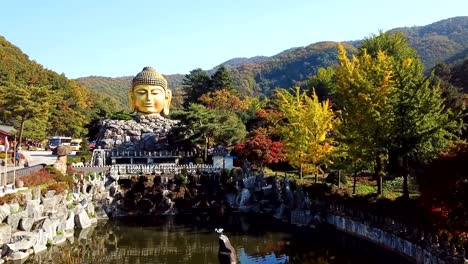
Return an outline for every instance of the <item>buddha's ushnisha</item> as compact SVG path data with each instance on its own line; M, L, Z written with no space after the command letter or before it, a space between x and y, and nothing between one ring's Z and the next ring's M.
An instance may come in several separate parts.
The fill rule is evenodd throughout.
M169 114L169 110L172 98L172 93L168 88L166 79L152 67L144 67L142 71L135 76L132 81L132 86L128 93L129 101L131 112L135 112L138 114L148 114L146 115L161 114L166 116Z

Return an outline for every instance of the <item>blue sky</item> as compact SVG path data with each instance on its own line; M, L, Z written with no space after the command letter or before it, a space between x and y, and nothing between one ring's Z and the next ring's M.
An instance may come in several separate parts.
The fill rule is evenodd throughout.
M0 34L19 48L32 59L50 69L71 78L83 77L91 75L113 77L135 75L145 66L152 66L164 74L187 73L195 68L210 69L229 59L237 57L272 56L284 50L326 40L341 41L361 39L380 30L387 30L397 27L426 25L446 18L468 15L468 0L394 0L390 1L366 0L289 0L189 0L185 1L171 0L162 1L114 0L80 0L76 1L44 0L24 0L20 1L2 1L0 16Z

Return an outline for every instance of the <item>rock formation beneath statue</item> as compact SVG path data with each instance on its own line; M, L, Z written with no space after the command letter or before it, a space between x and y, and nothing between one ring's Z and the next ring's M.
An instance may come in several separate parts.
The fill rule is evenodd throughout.
M168 119L160 115L138 115L140 116L135 116L133 120L103 120L101 126L100 130L97 136L97 146L103 149L108 149L114 151L154 151L169 150L168 135L172 129L173 126L178 123L178 121Z

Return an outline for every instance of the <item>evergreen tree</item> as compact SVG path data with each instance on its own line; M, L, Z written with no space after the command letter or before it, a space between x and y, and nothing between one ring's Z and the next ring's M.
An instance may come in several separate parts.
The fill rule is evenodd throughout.
M402 32L380 32L379 35L371 34L371 36L363 40L360 47L359 46L358 56L362 56L364 52L368 54L373 58L377 58L379 52L384 52L388 56L393 58L398 61L401 61L407 58L418 58L418 54L417 51L411 48L408 43L407 38Z
M231 92L235 92L233 85L233 81L231 76L227 69L224 65L221 65L211 77L211 89L214 91L225 89Z
M247 133L244 125L234 113L218 110L211 110L200 104L191 104L187 110L176 110L170 113L172 119L180 120L179 125L174 128L171 137L173 141L180 145L184 145L184 149L203 149L204 160L207 161L208 150L215 145L220 144L227 146L233 145L244 139ZM193 146L185 146L190 144Z
M19 146L21 146L23 135L25 128L26 121L33 119L37 122L46 122L50 116L51 110L51 104L53 97L49 90L49 87L40 87L32 85L16 84L9 83L1 89L5 91L3 101L4 105L2 107L6 116L13 119L12 121L18 123L19 129Z
M396 62L392 78L397 92L392 99L395 119L392 125L392 143L390 147L390 159L396 167L397 173L403 176L403 194L405 198L409 198L408 183L408 176L411 163L418 160L423 161L430 160L447 147L457 138L457 134L461 132L462 125L461 112L455 113L445 107L440 87L432 85L428 78L424 77L423 72L423 64L418 60L409 58L401 62Z
M185 92L185 96L183 105L187 110L191 103L197 103L199 97L206 93L210 91L211 79L206 72L200 68L192 70L189 74L185 75L183 82Z

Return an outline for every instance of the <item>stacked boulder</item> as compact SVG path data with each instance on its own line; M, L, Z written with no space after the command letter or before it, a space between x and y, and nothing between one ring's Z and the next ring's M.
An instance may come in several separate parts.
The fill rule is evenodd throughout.
M168 135L172 128L178 121L168 119L159 115L142 115L140 116L136 116L131 120L116 120L108 119L102 121L100 130L97 136L98 140L96 145L104 149L109 149L115 151L154 151L169 150Z
M75 228L85 229L89 227L99 219L107 217L99 205L102 204L97 200L106 197L106 194L101 192L104 188L95 188L103 184L96 181L87 192L70 193L66 192L58 193L54 190L47 191L43 196L39 187L24 191L16 194L16 198L11 201L0 206L0 243L2 246L0 263L10 260L19 260L26 259L29 255L38 253L47 249L47 246L52 245L60 244L66 241L66 239L73 236Z

